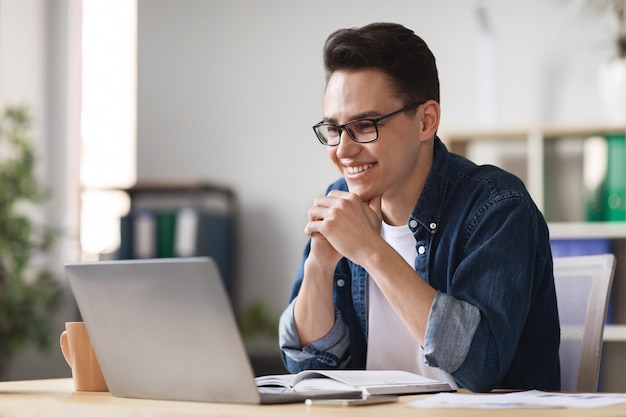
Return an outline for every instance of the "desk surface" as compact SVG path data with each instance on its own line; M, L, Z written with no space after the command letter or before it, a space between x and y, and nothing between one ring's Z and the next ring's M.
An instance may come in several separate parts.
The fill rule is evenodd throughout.
M272 405L246 405L188 402L128 399L114 397L107 393L74 392L72 379L51 379L47 380L0 382L0 416L34 416L44 415L48 417L63 416L88 416L92 417L107 416L123 417L128 416L208 417L213 416L227 417L264 416L278 417L283 416L342 416L355 415L367 417L422 416L436 417L459 416L529 416L576 416L595 417L626 416L626 404L616 406L587 409L545 409L541 410L517 409L504 410L464 409L418 409L405 407L407 402L418 400L425 396L405 396L397 403L357 407L313 407L302 404Z

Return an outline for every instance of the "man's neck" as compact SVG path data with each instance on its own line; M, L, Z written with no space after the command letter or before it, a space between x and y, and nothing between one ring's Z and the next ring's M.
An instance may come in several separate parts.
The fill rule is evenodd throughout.
M394 198L387 199L383 196L381 207L382 208L383 220L388 224L392 226L398 226L407 224L410 215L416 204L423 187L423 183L417 190L419 192L417 197L409 199L406 195L401 199L392 199Z
M432 168L434 157L434 147L431 147L429 151L422 153L422 158L416 162L416 169L412 175L413 180L406 182L404 187L396 190L390 190L382 196L381 207L384 221L388 224L394 226L398 226L407 224L408 220L420 197L429 174Z

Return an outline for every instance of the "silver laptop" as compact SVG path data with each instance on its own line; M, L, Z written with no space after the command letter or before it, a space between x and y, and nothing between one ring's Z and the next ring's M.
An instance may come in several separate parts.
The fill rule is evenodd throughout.
M260 391L256 386L252 369L238 330L232 309L216 264L212 258L174 258L164 259L109 261L65 264L65 271L89 334L106 382L112 395L121 397L176 400L261 404L268 403L300 402L308 398L347 398L355 394L331 392Z

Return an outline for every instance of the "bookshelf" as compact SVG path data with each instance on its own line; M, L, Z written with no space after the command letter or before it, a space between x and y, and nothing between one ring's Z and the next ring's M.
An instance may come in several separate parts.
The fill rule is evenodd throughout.
M117 258L124 259L201 256L212 256L218 265L228 291L232 294L232 285L234 277L236 206L236 196L232 189L219 184L193 179L182 180L143 180L131 187L122 189L130 198L130 211L120 219L121 242Z
M561 240L608 239L617 262L612 291L612 321L606 325L603 337L605 343L603 356L610 365L604 366L601 381L608 390L626 391L621 375L626 363L626 356L622 353L626 337L626 221L586 221L582 178L585 153L583 144L586 139L593 136L622 135L626 133L626 126L575 126L571 127L538 127L515 129L453 131L442 132L440 136L450 151L463 155L480 164L487 163L499 166L516 174L523 180L535 202L546 218L552 239ZM626 178L622 178L622 182L626 183Z

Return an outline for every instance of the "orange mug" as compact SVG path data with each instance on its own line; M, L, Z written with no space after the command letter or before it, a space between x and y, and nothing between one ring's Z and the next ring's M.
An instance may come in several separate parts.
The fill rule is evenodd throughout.
M75 390L80 391L108 391L108 389L89 338L84 322L65 322L65 328L60 337L60 346L64 357L69 366L71 367Z

